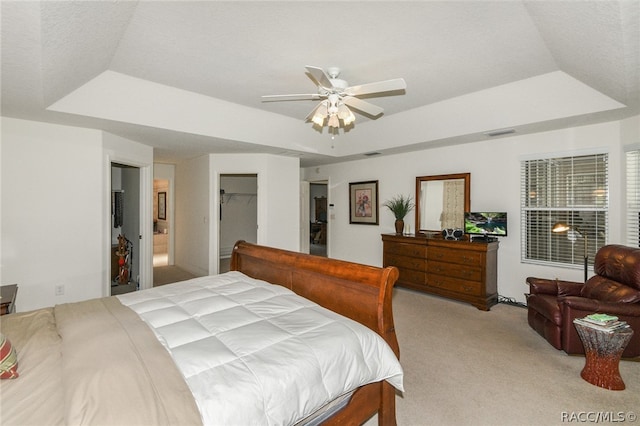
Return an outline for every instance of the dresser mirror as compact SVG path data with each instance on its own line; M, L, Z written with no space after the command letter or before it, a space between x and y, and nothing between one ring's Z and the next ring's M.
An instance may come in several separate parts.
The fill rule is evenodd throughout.
M416 177L416 207L415 226L416 232L422 233L429 232L439 232L447 228L464 228L464 213L470 210L470 173L440 175Z

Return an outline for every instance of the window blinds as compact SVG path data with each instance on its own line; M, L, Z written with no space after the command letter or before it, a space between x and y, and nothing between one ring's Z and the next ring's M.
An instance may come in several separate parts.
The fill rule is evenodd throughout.
M626 245L634 247L640 247L640 150L626 152L626 210L627 214L626 223Z
M585 238L587 243L587 255L591 264L596 251L606 242L607 230L608 196L608 154L594 154L569 157L538 159L521 162L521 180L522 260L526 262L583 265L585 253ZM553 227L556 222L562 222L570 226L571 230L561 233L551 233Z

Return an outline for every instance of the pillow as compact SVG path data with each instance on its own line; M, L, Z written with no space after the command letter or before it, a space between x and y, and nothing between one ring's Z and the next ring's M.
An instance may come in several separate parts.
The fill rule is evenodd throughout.
M0 333L0 379L10 379L17 378L19 375L17 370L18 366L17 354L11 343L4 335Z

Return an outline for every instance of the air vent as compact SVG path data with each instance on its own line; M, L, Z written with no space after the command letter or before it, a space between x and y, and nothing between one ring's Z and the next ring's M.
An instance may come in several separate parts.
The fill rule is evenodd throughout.
M363 155L368 156L370 156L368 157L373 156L380 155L382 153L378 152L370 152Z
M514 129L510 128L512 129L507 129L497 130L489 132L483 133L487 136L492 137L498 136L515 133L516 132L515 129Z

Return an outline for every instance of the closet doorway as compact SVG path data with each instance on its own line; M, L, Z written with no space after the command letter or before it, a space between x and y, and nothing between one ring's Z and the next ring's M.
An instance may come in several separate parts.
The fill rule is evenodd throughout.
M140 168L118 163L111 163L111 194L112 200L111 230L110 234L111 244L111 295L116 295L138 290L140 282L141 248L140 242L141 234L140 191L141 173Z
M253 243L257 243L257 174L221 174L219 183L220 193L219 216L219 260L218 271L221 273L229 271L231 252L236 241L243 240Z
M327 182L311 182L309 191L310 197L310 240L309 253L315 255L327 257L328 236L328 216L329 212L328 195L328 186Z

